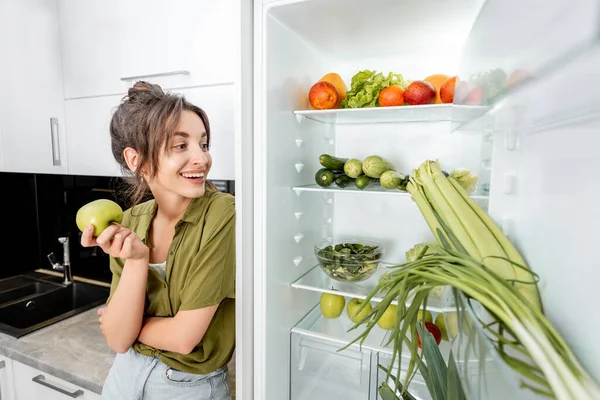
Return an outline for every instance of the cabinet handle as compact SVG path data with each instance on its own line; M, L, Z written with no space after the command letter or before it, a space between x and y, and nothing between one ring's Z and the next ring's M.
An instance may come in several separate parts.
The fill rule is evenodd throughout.
M142 75L135 76L125 77L120 78L121 81L129 81L141 79L146 78L151 78L168 76L177 75L189 75L190 73L189 71L185 70L177 70L179 71L174 71L158 73Z
M51 128L52 153L54 167L55 166L61 166L60 151L59 139L58 118L50 118Z
M77 390L73 392L70 392L58 387L51 384L45 381L45 376L41 374L32 378L32 381L59 392L68 396L72 398L77 398L83 395L85 393L81 390Z

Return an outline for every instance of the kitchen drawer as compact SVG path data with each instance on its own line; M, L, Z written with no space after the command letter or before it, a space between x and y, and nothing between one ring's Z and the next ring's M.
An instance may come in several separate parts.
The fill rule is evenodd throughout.
M15 400L32 400L36 399L53 400L64 400L74 398L81 400L100 400L101 396L88 390L83 389L75 385L26 365L13 360L13 368L15 380Z
M375 326L361 347L357 342L343 351L338 351L347 343L355 339L361 330L348 331L354 324L347 318L345 310L338 318L323 318L318 305L292 328L291 337L290 374L291 400L320 399L340 398L346 400L380 399L378 389L386 378L386 372L378 366L389 368L392 357L391 348L387 346L389 332ZM410 393L420 400L432 400L422 376L417 370L409 386ZM392 370L393 375L405 379L411 359L409 349L405 347L402 354L401 370L398 375L397 359ZM439 347L446 360L450 349L450 344L445 341ZM393 388L392 380L388 380L388 385Z
M424 400L431 400L432 398L422 376L418 372L410 382L408 389L409 393L417 399ZM379 365L388 369L389 369L391 361L391 354L381 353L380 352L378 361ZM377 371L377 382L379 387L386 379L387 373L376 365ZM403 365L403 369L399 375L401 382L405 379L407 372L407 365ZM398 377L397 362L395 360L391 373L394 376ZM393 377L386 381L390 388L394 388Z
M381 399L377 390L386 379L386 373L379 365L388 368L391 361L391 354L353 347L342 351L338 351L343 345L333 341L329 341L319 338L315 338L292 332L291 343L290 400L328 400L332 399L355 400L370 400ZM409 392L419 400L432 400L421 374L416 373L409 386ZM400 379L405 379L408 363L403 362ZM394 377L399 375L395 366L392 370ZM387 384L393 388L393 380L389 379Z
M376 399L376 387L374 377L376 377L377 353L370 351L360 351L352 348L339 352L340 344L309 337L296 333L292 333L291 354L290 389L290 400L327 400L332 399L359 400Z
M13 361L5 356L0 356L0 400L14 400L15 398L14 388L13 367Z

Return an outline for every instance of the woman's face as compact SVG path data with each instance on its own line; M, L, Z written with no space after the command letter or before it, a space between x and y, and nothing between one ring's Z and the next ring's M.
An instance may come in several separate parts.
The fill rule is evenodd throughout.
M151 189L155 196L160 192L176 194L188 198L197 198L204 195L207 176L212 164L212 159L208 149L208 137L204 124L198 115L190 111L183 111L174 134L167 146L169 150L165 151L162 147L159 157L159 168L156 175L149 183Z

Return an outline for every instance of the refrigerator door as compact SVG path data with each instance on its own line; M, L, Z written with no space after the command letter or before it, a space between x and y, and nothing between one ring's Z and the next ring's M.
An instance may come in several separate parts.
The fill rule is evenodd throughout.
M568 64L579 55L596 46L600 33L600 3L595 0L580 0L576 1L564 0L534 0L523 2L516 0L487 0L481 9L462 50L458 76L460 80L454 95L454 105L484 105L491 106L521 86L534 80L539 80Z
M595 381L600 383L600 348L591 333L600 329L600 315L594 311L600 263L590 252L596 245L598 234L594 221L600 221L596 198L600 193L600 181L592 175L600 165L598 127L600 123L600 21L600 2L588 0L574 2L565 0L520 2L511 0L488 0L482 9L467 40L459 68L462 85L455 92L456 116L466 107L478 106L479 113L453 124L454 133L485 132L493 146L489 165L490 179L488 212L523 255L528 265L539 277L539 288L545 315L574 352L576 358ZM462 329L453 346L468 397L472 399L539 398L530 390L520 388L523 377L514 373L504 362L485 335L479 323L458 323ZM461 303L467 320L478 313Z

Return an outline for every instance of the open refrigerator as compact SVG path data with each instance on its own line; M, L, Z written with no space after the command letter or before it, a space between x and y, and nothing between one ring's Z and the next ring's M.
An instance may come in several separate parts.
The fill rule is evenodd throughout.
M254 400L376 399L385 374L377 365L388 366L392 351L385 344L389 332L375 328L363 345L337 351L359 334L344 311L339 318L323 318L318 303L322 293L343 294L347 300L366 297L388 265L404 263L406 251L416 244L434 240L426 222L408 193L371 187L367 189L324 187L314 184L321 154L360 159L377 154L389 160L406 175L426 159L439 160L443 169L468 168L479 177L472 197L494 218L537 274L545 313L592 376L600 382L600 346L595 345L595 332L600 331L600 317L593 310L599 263L590 255L598 236L593 224L600 219L595 196L600 194L600 182L593 174L600 163L597 149L600 142L600 2L593 0L568 1L466 0L267 0L253 4L253 72L242 74L252 87L241 97L252 102L252 115L242 113L242 119L252 120L253 137L242 131L238 136L237 196L243 209L241 243L246 263L252 253L253 273L237 271L244 287L253 282L241 300L246 313L252 312L252 333L244 321L242 346L252 344L252 355L238 345L254 363L239 367L247 385L252 380ZM310 110L308 89L325 74L337 71L350 89L351 76L364 69L402 74L407 80L420 80L437 73L460 77L469 87L482 86L482 97L475 103L458 99L452 104L324 110ZM500 361L474 319L451 340L439 344L445 359L452 350L468 399L536 399L534 393L520 388L518 377ZM329 278L317 264L313 247L321 242L339 243L348 238L380 242L385 252L376 275L363 282L340 282ZM428 307L434 316L461 308L465 319L478 312L458 294L446 293L443 297L430 299ZM408 390L418 399L431 399L423 379L417 373Z

